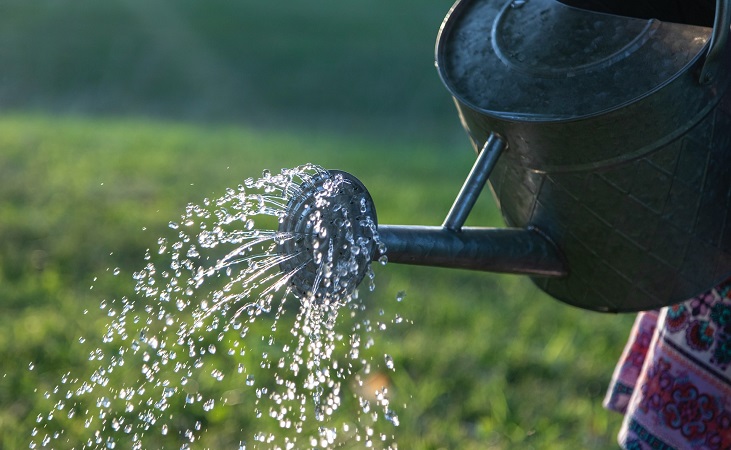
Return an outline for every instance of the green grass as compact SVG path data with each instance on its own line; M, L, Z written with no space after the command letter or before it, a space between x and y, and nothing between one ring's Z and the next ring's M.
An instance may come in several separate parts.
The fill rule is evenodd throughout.
M410 149L422 158L404 162L403 143L384 144L335 138L320 134L275 134L235 127L201 127L172 123L126 120L95 120L38 116L7 116L0 118L0 237L0 357L4 362L0 382L0 447L26 448L36 415L52 407L43 397L66 371L87 372L93 367L76 341L81 336L100 337L109 318L98 308L99 300L123 296L133 287L129 277L111 278L108 270L119 266L127 276L142 266L142 256L167 229L167 222L180 216L186 204L214 196L267 168L274 170L310 161L356 173L371 190L382 223L438 224L472 159L469 152L447 156L425 144ZM379 339L378 348L394 356L397 370L390 375L395 405L401 405L397 440L403 448L613 448L619 417L601 409L600 402L632 318L586 312L558 303L538 291L526 278L392 265L377 268L377 290L369 300L388 317L399 314L414 323L388 329ZM223 407L216 417L206 417L211 447L235 443L248 419ZM498 226L496 210L488 199L482 199L471 221ZM402 304L392 300L399 289L408 293ZM68 437L77 436L70 427Z
M109 321L99 302L131 294L133 273L143 265L143 255L181 214L188 203L215 197L249 177L309 162L352 172L370 189L381 223L439 225L474 159L451 103L433 67L433 42L450 2L439 0L348 2L289 0L285 2L199 0L6 0L0 3L0 426L0 449L27 448L38 414L46 414L54 405L43 394L54 389L65 372L88 373L94 368L88 357ZM401 449L559 449L574 448L613 449L621 417L601 409L601 399L634 317L594 314L558 303L536 289L527 278L390 264L376 267L377 290L366 298L377 321L400 315L410 320L379 335L371 357L392 354L397 370L389 374L393 401L402 424L394 431ZM208 431L198 448L234 448L252 422L250 408L222 407L200 417L176 410L182 420L202 420ZM502 223L494 203L484 194L467 224L498 227ZM72 444L85 433L78 423L66 422L65 436ZM232 374L217 389L239 392ZM402 289L407 294L403 303L393 300ZM226 357L216 363L235 371ZM119 370L120 381L133 373ZM118 266L121 276L110 276Z

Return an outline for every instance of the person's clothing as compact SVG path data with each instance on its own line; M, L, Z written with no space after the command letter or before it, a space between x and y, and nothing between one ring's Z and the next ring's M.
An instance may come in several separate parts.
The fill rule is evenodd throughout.
M616 368L605 401L605 407L625 415L618 439L621 447L628 450L704 449L713 450L731 449L731 279L708 292L679 304L656 311L643 312L638 315L627 344Z

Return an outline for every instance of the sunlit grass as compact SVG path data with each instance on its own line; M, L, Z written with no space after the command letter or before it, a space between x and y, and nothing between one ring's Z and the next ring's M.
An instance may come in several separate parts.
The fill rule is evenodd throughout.
M101 299L117 298L132 291L131 273L141 267L143 255L182 213L186 204L217 195L266 169L274 171L308 162L355 173L371 191L381 223L439 224L473 159L468 148L448 154L428 144L338 138L318 133L274 133L230 126L200 126L161 122L44 116L7 116L0 118L0 361L0 448L26 448L37 415L51 408L41 394L58 384L60 376L71 369L81 371L89 363L78 342L100 336L109 319L98 306ZM602 410L600 402L633 317L602 315L562 305L539 292L527 278L390 264L376 267L377 290L367 298L374 310L384 309L384 317L402 316L413 324L389 327L379 344L394 358L396 369L389 377L400 422L397 439L401 448L613 448L620 417ZM233 442L248 419L245 412L216 408L207 419L211 445ZM481 199L470 222L478 225L499 226L499 214L487 196ZM397 291L406 291L404 302L395 302ZM109 276L119 266L121 276Z

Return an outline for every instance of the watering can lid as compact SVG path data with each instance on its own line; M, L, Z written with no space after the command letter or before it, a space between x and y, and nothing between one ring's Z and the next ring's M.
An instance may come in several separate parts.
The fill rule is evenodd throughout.
M618 16L584 10L564 5L553 0L462 0L455 4L442 25L437 42L436 61L440 76L454 97L475 110L510 120L533 121L549 121L568 120L595 115L619 108L661 87L683 72L699 58L712 30L702 27Z

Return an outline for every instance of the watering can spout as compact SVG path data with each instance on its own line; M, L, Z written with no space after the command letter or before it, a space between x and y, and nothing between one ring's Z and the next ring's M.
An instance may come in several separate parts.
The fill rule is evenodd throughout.
M535 228L462 228L458 231L442 227L387 225L378 226L378 237L385 246L388 262L451 268L455 268L536 276L566 276L567 269L557 248L545 235Z
M378 225L375 206L367 189L354 175L338 170L322 170L296 188L279 227L281 261L280 266L296 295L323 302L341 297L363 281L370 260L417 265L466 269L546 277L561 277L569 273L559 250L548 237L535 227L507 228L462 227L486 181L490 170L506 143L496 135L488 141L463 186L442 226Z
M505 141L494 133L487 140L444 221L442 226L383 225L377 227L378 240L386 249L385 257L390 262L417 265L466 269L540 276L563 276L567 274L565 265L556 246L542 233L534 227L518 228L472 228L463 226L486 183L492 169L507 145ZM340 171L353 185L359 185L361 192L367 193L366 188L352 175ZM372 252L373 261L385 256L379 252ZM368 194L366 203L372 206L372 200ZM376 207L372 207L374 217Z
M534 227L518 228L479 228L463 227L498 158L506 147L505 141L493 133L487 140L441 227L383 225L378 227L379 238L386 247L388 262L467 269L538 276L565 276L569 272L557 248L549 238Z

